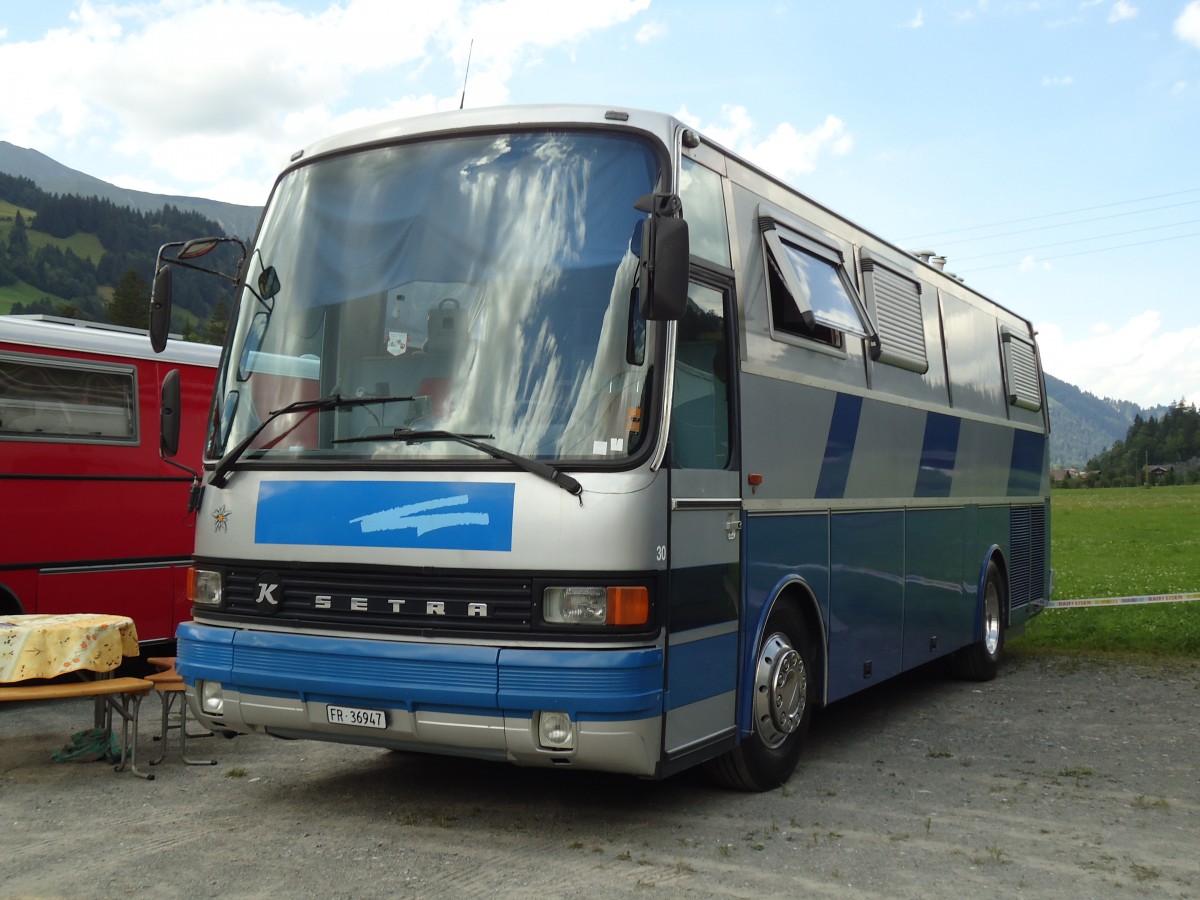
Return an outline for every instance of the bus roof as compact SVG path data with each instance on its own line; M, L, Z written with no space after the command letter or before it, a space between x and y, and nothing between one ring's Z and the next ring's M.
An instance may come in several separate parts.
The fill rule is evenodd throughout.
M559 125L628 127L655 134L669 147L678 128L686 127L679 120L667 115L643 110L583 105L556 105L544 104L447 111L374 124L327 137L297 151L292 158L293 164L324 154L377 143L384 143L419 135L447 134L474 129L539 127Z
M5 343L134 359L160 360L164 362L213 367L218 365L221 347L171 339L162 354L154 354L147 332L142 330L72 319L37 315L0 315L0 343Z

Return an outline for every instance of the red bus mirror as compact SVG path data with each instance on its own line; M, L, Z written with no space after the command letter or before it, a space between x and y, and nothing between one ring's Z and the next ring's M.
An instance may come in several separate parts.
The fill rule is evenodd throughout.
M164 377L161 390L160 419L160 453L165 458L174 457L178 451L180 428L180 413L181 399L180 374L178 369L172 369Z

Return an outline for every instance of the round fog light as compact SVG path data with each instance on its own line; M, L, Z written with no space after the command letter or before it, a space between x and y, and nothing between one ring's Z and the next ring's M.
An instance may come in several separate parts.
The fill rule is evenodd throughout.
M210 715L222 715L224 702L222 686L217 682L201 681L199 685L200 704L203 712Z
M543 748L559 750L572 749L574 741L574 727L568 714L564 712L541 712L538 717L539 743Z

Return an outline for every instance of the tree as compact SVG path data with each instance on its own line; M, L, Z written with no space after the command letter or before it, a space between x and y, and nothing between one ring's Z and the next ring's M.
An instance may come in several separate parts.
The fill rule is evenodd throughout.
M108 306L108 320L111 324L141 328L146 328L148 323L150 290L147 282L133 269L128 269L117 281L112 299Z
M27 255L29 248L29 240L25 221L21 212L17 209L14 219L14 223L9 235L8 246L10 258L21 259Z
M1101 480L1110 484L1141 483L1145 466L1178 464L1200 456L1200 414L1194 404L1188 404L1182 399L1170 406L1162 418L1136 416L1126 435L1125 441L1116 441L1112 448L1089 462L1089 469L1100 471Z
M225 299L221 298L217 302L200 335L202 342L219 345L223 343L228 323L228 312Z

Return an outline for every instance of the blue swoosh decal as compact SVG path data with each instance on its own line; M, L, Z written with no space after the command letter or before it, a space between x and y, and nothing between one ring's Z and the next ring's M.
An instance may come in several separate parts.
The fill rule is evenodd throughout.
M437 549L511 551L515 486L510 484L455 482L267 481L260 484L255 524L256 543Z

